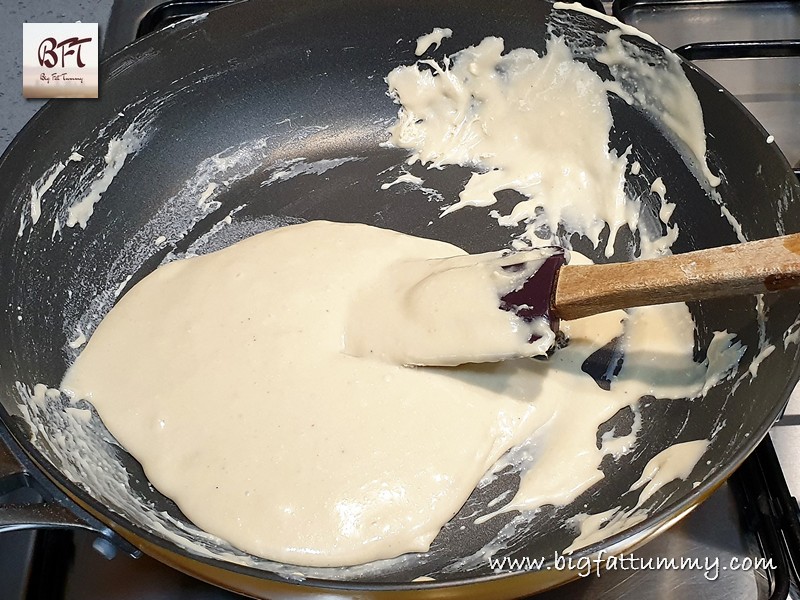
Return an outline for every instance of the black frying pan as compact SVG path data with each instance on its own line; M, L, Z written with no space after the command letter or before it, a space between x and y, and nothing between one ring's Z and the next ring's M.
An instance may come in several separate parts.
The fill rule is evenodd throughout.
M453 242L474 253L506 246L515 231L499 227L481 210L463 210L438 220L441 205L418 192L379 186L395 177L405 152L380 146L397 108L386 94L385 76L393 67L413 61L413 41L437 25L454 29L444 48L451 53L493 34L505 38L507 49L527 46L543 52L549 4L516 0L488 5L474 0L413 3L386 0L313 2L280 0L236 4L138 41L101 65L101 100L52 101L33 118L1 159L2 211L0 235L0 418L44 473L93 514L147 552L184 571L235 590L261 597L321 592L366 596L419 589L436 598L456 596L514 597L553 586L576 574L545 569L521 574L493 573L484 560L459 567L459 561L489 542L514 514L501 515L477 527L468 516L517 480L510 474L475 494L424 555L411 555L396 568L366 574L358 570L296 568L248 557L193 530L174 504L150 487L138 463L111 442L96 418L83 434L91 443L83 453L63 450L64 412L40 413L23 390L41 382L56 387L77 351L67 345L79 326L87 333L113 302L116 288L127 289L156 267L169 252L207 251L278 224L314 219L362 222ZM718 428L708 451L689 479L669 484L647 504L652 510L645 522L577 553L575 557L628 550L672 523L708 495L734 470L767 432L797 379L797 345L783 346L782 335L798 316L798 294L767 297L767 338L777 346L752 382L746 376L732 397L733 380L716 387L702 400L643 399L644 428L636 451L603 465L606 478L567 507L541 510L508 544L507 556L549 557L570 544L576 532L564 523L578 512L598 512L636 500L623 495L651 457L675 442L709 437ZM689 65L685 67L703 105L712 169L725 175L719 192L751 240L800 230L799 188L783 157L750 115L718 85ZM612 96L613 146L620 151L632 143L644 171L660 174L678 206L674 215L682 230L675 252L736 243L736 235L685 163L685 154L642 114ZM143 146L129 157L97 205L86 230L65 228L51 240L56 217L63 225L68 205L97 178L110 139L131 128L144 134ZM698 361L715 330L734 330L748 349L736 377L743 374L758 349L758 332L751 298L693 304ZM34 228L27 222L30 187L75 148L86 157L81 163L70 163L43 198L43 216ZM305 174L261 185L301 157L308 161L356 157L321 174ZM455 167L426 173L426 183L453 199L469 172ZM610 24L572 13L566 28L573 34L608 30ZM195 204L210 181L230 180L204 213ZM656 207L643 178L630 178L628 193L644 195L647 211ZM78 472L87 459L106 468L99 484ZM575 249L601 259L585 240L574 239ZM414 577L433 574L437 582L409 583ZM630 258L620 242L615 260ZM231 225L215 227L232 210Z

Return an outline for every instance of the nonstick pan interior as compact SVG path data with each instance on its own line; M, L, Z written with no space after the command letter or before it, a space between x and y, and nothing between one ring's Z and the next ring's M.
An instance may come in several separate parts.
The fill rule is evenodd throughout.
M396 66L413 62L414 40L436 26L453 28L454 35L435 56L473 45L489 34L504 37L507 49L524 46L543 52L550 4L515 1L499 3L488 12L483 3L442 0L420 4L375 0L339 2L249 2L233 5L143 39L112 57L101 68L101 100L51 101L20 134L0 162L3 201L0 228L0 417L49 476L120 528L193 559L267 577L402 583L433 572L438 581L457 581L494 574L486 560L463 561L493 539L516 514L505 514L475 526L475 514L488 513L487 502L518 481L510 472L477 493L439 535L430 552L383 565L345 569L304 569L249 557L191 526L174 504L151 487L137 462L115 445L96 416L89 424L78 424L55 396L45 401L39 383L54 389L79 350L68 346L80 331L88 336L119 295L169 257L207 252L276 226L313 219L360 222L454 243L473 253L507 247L518 230L501 227L482 210L463 210L439 219L443 201L454 199L470 172L459 166L426 172L426 190L381 186L398 176L407 153L381 145L398 108L386 94L385 75ZM611 541L657 527L694 504L730 473L768 430L796 380L797 345L782 340L798 316L798 293L765 298L766 330L758 331L754 299L744 298L693 304L698 361L715 331L733 331L748 348L736 376L700 399L643 399L643 428L635 451L603 464L605 479L568 506L540 510L507 541L507 556L550 556L568 546L577 533L567 522L578 513L598 513L636 499L624 495L649 459L674 442L713 437L708 452L689 480L672 482L646 504L653 509L647 520ZM704 109L711 169L725 174L718 192L751 240L800 230L799 188L780 153L744 109L712 80L686 66ZM736 243L737 237L684 159L683 151L640 112L612 96L612 145L620 152L631 144L644 172L660 175L677 205L674 215L682 230L674 252ZM66 226L67 209L108 166L109 143L116 137L130 150L84 228ZM30 190L60 162L67 163L43 199L42 217L35 226L30 224ZM609 24L577 13L567 18L573 34L608 30ZM752 379L744 374L759 349L759 334L777 347ZM641 195L648 211L655 211L655 197L642 177L627 181L629 195ZM613 261L630 259L631 234L621 235ZM574 248L598 260L605 260L586 240L574 239ZM80 162L67 160L74 150L84 156ZM578 552L585 555L610 542Z

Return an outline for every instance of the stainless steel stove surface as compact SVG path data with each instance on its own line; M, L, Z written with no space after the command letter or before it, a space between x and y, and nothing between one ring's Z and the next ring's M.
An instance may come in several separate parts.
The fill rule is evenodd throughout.
M693 568L616 569L590 575L537 598L669 598L769 599L800 598L797 570L800 566L800 524L795 496L800 493L800 393L796 390L784 415L751 458L720 489L678 524L634 553L638 560L698 559ZM586 1L649 33L697 64L734 93L768 130L794 167L800 167L800 1L686 0L618 0L612 4ZM135 559L115 551L102 539L86 531L39 530L35 533L20 531L0 535L0 600L230 600L241 597L190 578L145 556ZM135 38L180 19L225 4L232 0L171 1L156 0L115 0L102 51L107 55ZM19 501L31 500L31 489L13 491ZM4 478L0 459L0 494L13 487ZM730 568L735 561L750 568ZM5 519L0 513L0 530Z

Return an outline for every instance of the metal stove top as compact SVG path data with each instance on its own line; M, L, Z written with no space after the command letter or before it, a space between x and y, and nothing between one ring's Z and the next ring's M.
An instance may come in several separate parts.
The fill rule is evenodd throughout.
M800 597L791 563L800 566L800 525L795 495L800 495L800 395L796 390L786 411L767 439L731 480L680 523L636 552L638 559L679 557L698 558L700 569L608 570L600 576L592 575L537 598L622 598L661 597L740 599ZM800 165L800 1L684 0L618 0L613 4L603 3L606 12L649 33L664 44L685 54L738 97L773 136L794 167ZM10 600L232 600L240 597L190 578L147 557L135 559L120 553L108 560L97 549L109 551L92 533L59 531L19 532L0 534L0 597ZM115 0L102 49L106 56L137 37L191 15L226 4L233 0L166 1L162 0ZM768 562L745 569L730 569L731 560L746 561L758 558ZM586 5L600 6L599 0L586 0ZM753 41L780 40L764 46Z

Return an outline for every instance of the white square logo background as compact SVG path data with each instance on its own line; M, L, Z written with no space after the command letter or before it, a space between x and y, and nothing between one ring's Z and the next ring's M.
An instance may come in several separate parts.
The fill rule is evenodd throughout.
M99 32L97 23L23 23L23 95L27 98L98 98L98 78Z

